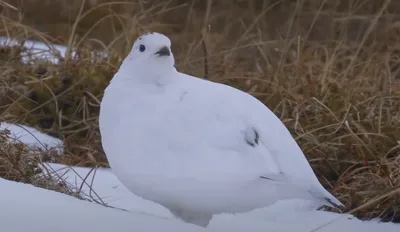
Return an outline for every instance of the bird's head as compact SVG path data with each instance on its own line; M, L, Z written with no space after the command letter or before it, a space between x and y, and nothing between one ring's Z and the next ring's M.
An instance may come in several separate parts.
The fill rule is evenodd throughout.
M133 47L121 66L125 70L130 70L133 72L138 72L138 70L142 70L145 73L140 73L151 76L158 75L174 70L175 59L171 50L171 43L170 39L166 36L162 34L154 32L149 32L151 33L146 33L137 38L133 45Z

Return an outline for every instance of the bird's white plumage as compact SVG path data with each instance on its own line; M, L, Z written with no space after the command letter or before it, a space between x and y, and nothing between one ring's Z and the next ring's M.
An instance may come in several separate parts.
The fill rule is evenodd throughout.
M254 97L235 88L201 79L178 72L174 67L174 54L160 56L156 52L166 46L170 51L171 41L165 36L158 33L149 33L138 38L129 54L105 91L102 101L99 120L103 146L112 170L126 187L135 194L165 206L175 215L186 221L205 227L214 214L245 212L253 209L267 206L279 200L298 198L312 200L327 205L333 204L342 205L339 201L323 188L317 179L301 150L283 123L264 105Z

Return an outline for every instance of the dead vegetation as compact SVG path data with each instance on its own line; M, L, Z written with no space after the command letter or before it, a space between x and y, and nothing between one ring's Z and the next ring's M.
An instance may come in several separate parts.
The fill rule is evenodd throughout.
M31 184L38 187L48 189L81 198L80 192L76 190L61 178L61 176L55 174L54 170L50 170L45 166L43 166L43 160L49 155L48 151L28 147L28 146L14 139L10 135L8 130L0 130L0 177L10 180L25 183Z
M18 40L30 39L68 45L67 55L56 65L30 56L30 49L5 44L0 47L0 118L33 125L64 140L66 144L66 155L58 162L87 166L108 166L100 144L97 118L103 90L137 36L145 31L157 31L167 34L172 39L178 70L229 84L251 93L264 102L283 120L301 146L322 183L350 209L354 209L357 216L364 219L379 217L385 221L400 221L400 83L400 2L387 0L339 1L308 0L254 1L250 0L222 1L156 1L115 1L95 0L79 1L43 0L9 1L18 11L5 6L2 10L0 33ZM105 58L89 51L104 50L110 55ZM23 63L22 58L32 61L30 65Z

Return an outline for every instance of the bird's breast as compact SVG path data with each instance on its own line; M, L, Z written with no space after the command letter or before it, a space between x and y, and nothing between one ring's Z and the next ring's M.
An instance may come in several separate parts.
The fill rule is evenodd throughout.
M137 90L130 94L117 91L111 95L105 95L102 102L100 120L103 147L111 164L118 165L119 169L142 174L151 173L159 173L166 178L183 178L202 179L208 179L214 175L213 179L219 177L229 179L252 178L257 175L259 163L255 154L251 154L253 148L246 143L243 132L247 126L238 119L223 114L219 114L217 109L200 109L200 106L206 106L205 102L190 102L190 93L182 91L175 94L165 92L155 92L150 93Z

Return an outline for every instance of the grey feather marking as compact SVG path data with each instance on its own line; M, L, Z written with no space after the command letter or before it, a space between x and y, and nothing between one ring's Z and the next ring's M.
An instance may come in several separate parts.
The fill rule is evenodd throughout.
M335 204L332 200L328 198L324 198L325 200L333 206L339 209L340 207L340 205Z
M273 180L273 179L268 177L262 176L259 177L263 179Z
M262 179L276 181L286 181L286 178L282 172L278 173L280 174L272 174L261 176L259 177Z
M254 147L259 144L259 135L257 131L253 128L251 128L245 131L245 139L247 143L248 144L253 147Z

